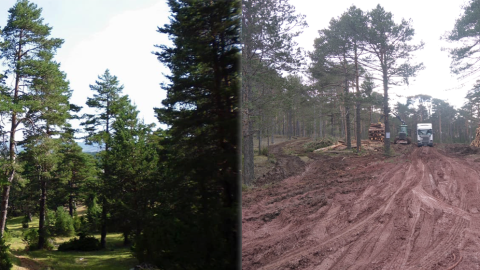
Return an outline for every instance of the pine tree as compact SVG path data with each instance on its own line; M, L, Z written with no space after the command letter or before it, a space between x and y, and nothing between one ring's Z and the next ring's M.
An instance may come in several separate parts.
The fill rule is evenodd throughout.
M4 174L8 176L7 181L12 184L16 170L16 156L15 147L17 143L15 135L20 124L34 126L34 121L30 118L32 110L37 110L38 100L41 94L36 91L41 87L36 88L30 87L35 83L38 87L40 82L36 81L44 70L37 68L51 65L51 58L64 41L62 39L50 38L51 27L43 23L41 16L42 9L27 0L20 0L8 11L9 15L7 23L2 32L3 41L0 45L1 57L7 63L6 76L14 76L14 84L13 88L2 91L2 103L0 107L8 111L10 118L10 122L11 126L9 134L9 165ZM0 221L0 235L3 236L6 221L9 195L11 184L3 185ZM21 85L27 86L20 91Z
M147 242L145 254L149 254L145 260L154 261L160 268L173 269L231 269L236 267L236 262L239 258L236 248L239 244L238 209L239 190L237 180L238 95L239 77L238 73L240 21L240 1L181 1L169 0L169 4L172 14L170 24L158 29L160 33L168 34L173 42L173 47L157 46L162 50L156 53L159 60L170 68L169 84L163 85L163 89L167 91L167 97L162 103L164 107L156 109L159 121L170 126L165 144L169 149L171 157L168 161L168 170L162 192L168 194L168 200L159 212L156 219L156 231L144 230L143 240Z
M97 114L85 114L86 120L80 124L85 126L85 130L88 134L85 141L90 144L95 143L101 145L104 150L100 155L103 172L101 176L102 181L101 188L102 218L101 216L101 239L100 243L102 248L106 248L107 221L108 203L108 196L111 173L111 168L108 164L108 160L112 135L114 131L112 125L115 120L121 112L124 106L128 104L128 97L121 95L124 85L120 86L117 77L110 74L108 68L103 75L100 75L94 85L90 85L90 89L95 92L93 96L88 98L86 103L88 107L97 109Z
M256 106L255 101L263 97L258 87L258 83L264 80L273 69L277 72L298 70L304 56L293 39L300 34L302 28L306 27L305 16L295 13L295 7L287 1L281 0L242 0L242 7L242 76L241 95L242 103L242 152L243 156L242 177L244 185L252 185L254 178L254 161L253 136L255 132L255 120L259 118L262 107Z
M81 197L81 192L88 192L87 184L94 180L96 171L94 157L88 154L83 152L81 148L74 139L72 133L67 132L62 134L61 141L59 147L60 162L58 165L58 172L59 181L56 194L54 194L56 201L61 202L55 205L63 205L67 202L69 210L69 214L73 217L76 203Z
M379 4L377 7L368 13L368 32L366 38L367 45L365 47L368 52L372 54L377 61L376 66L378 70L381 70L384 94L383 111L384 115L385 131L386 135L390 133L389 117L390 113L388 91L389 85L394 85L402 82L408 84L408 79L415 76L420 70L424 69L423 63L412 65L409 61L413 53L418 50L423 49L425 43L421 42L417 46L409 43L413 39L414 31L410 21L402 20L400 24L394 23L392 13L385 11ZM384 139L384 149L385 155L390 155L390 137Z
M115 195L110 202L111 208L112 223L124 234L124 246L130 243L129 237L132 233L138 237L141 232L148 215L147 210L152 201L156 200L155 196L151 196L152 184L154 180L154 174L157 168L157 154L154 147L149 144L149 140L152 135L152 129L154 125L146 125L138 120L138 111L134 105L128 104L124 108L113 124L114 134L113 132L108 160L111 171L112 186L115 188Z

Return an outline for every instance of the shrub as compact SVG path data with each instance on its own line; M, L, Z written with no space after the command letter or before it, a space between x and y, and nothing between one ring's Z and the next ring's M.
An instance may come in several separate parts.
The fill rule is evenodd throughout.
M10 231L6 231L5 229L3 239L7 242L11 241L12 237L12 232Z
M268 147L263 147L261 150L259 155L268 156Z
M24 236L23 241L25 244L25 250L29 251L38 249L38 247L39 233L37 229L32 228L27 230L26 230L23 235Z
M56 235L65 236L70 236L74 235L75 231L74 226L74 222L72 218L66 210L61 206L59 206L56 211L55 215L54 232Z
M22 220L22 228L29 228L29 218L27 214Z
M99 240L92 236L84 236L84 235L79 238L75 238L71 239L70 240L59 245L58 250L61 251L95 251L100 249L100 244Z
M328 146L333 145L334 141L332 138L328 138L321 138L311 142L306 143L303 147L304 147L305 151L310 152L312 152L317 149L323 148Z
M9 254L9 249L10 245L7 245L5 239L1 238L0 239L0 269L4 269L7 270L12 269L13 265L11 261L8 252Z
M77 213L75 211L73 218L73 224L75 232L79 232L81 230L83 222L84 224L85 222L85 221L84 217L79 217Z
M95 195L91 195L87 201L87 215L86 213L88 223L91 225L91 229L96 231L100 227L101 215L102 210L101 209L97 202L98 200L96 196Z

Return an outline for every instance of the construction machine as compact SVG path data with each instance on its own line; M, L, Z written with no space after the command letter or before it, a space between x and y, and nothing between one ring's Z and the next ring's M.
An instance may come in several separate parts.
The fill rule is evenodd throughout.
M400 121L402 123L399 127L399 131L398 135L394 140L394 144L410 144L411 142L411 138L407 136L408 132L407 126L405 122L394 112L392 112Z
M381 121L383 118L383 114L378 121L378 124L374 123L370 124L369 131L369 139L372 140L379 141L383 142L385 137L385 128ZM408 132L407 126L405 122L394 112L392 112L401 122L402 123L399 128L399 132L397 136L394 140L394 144L409 144L411 143L411 139L407 136Z

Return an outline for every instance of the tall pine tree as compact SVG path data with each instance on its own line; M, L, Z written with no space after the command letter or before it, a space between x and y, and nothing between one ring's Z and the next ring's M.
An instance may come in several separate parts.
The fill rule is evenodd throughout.
M162 194L168 194L168 200L160 210L159 215L166 219L157 218L156 231L144 230L143 241L150 241L145 250L143 260L154 261L160 268L173 269L232 269L237 266L236 261L240 258L237 249L240 244L238 210L239 191L237 179L238 171L237 157L238 113L238 102L239 76L238 72L240 40L240 1L186 1L170 0L171 17L170 24L158 29L160 33L167 34L173 42L173 47L159 45L160 51L155 53L160 61L170 68L172 74L167 76L171 83L163 85L163 89L167 91L167 97L162 103L164 107L155 109L159 120L169 126L167 144L171 157L168 161L168 174L164 180ZM175 227L168 226L168 220Z
M51 27L43 22L41 15L42 9L27 0L19 0L9 11L8 21L1 34L3 41L0 45L1 57L6 65L5 76L13 76L14 86L2 92L0 107L8 112L10 121L9 142L9 164L4 172L8 182L12 183L16 170L16 132L21 124L31 127L35 126L32 111L36 111L41 94L39 78L53 69L51 59L64 40L56 38L50 38ZM0 235L3 237L7 214L8 202L11 184L3 185L0 221Z
M108 165L108 160L112 136L113 132L112 125L115 120L121 112L124 106L128 104L128 97L121 95L123 88L119 83L117 77L110 74L108 68L103 75L99 76L94 85L90 85L90 89L96 92L93 96L88 98L86 104L91 108L96 108L97 114L85 114L86 120L80 124L85 126L85 130L87 133L86 142L91 144L96 143L102 146L105 150L100 155L103 172L101 176L102 181L101 188L102 215L101 216L101 239L100 243L102 248L106 248L107 220L109 187L111 174L111 169Z

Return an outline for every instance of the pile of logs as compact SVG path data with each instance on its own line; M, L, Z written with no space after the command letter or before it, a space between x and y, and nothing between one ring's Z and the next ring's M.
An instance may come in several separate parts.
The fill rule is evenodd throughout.
M479 126L476 130L476 135L474 139L471 143L470 146L476 147L479 148L480 146L480 128Z
M369 134L369 139L375 141L379 141L383 142L385 137L385 128L383 123L372 123L371 125L370 123Z

